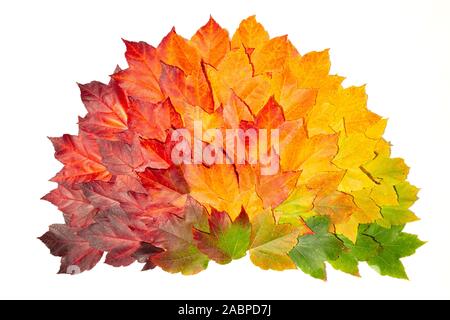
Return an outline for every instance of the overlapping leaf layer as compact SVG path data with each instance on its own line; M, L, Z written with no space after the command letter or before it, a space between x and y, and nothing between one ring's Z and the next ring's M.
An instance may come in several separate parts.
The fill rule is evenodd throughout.
M418 219L410 208L417 199L417 189L406 181L408 168L402 159L390 157L390 144L382 137L387 120L368 110L365 87L342 87L343 77L329 74L330 63L328 50L301 55L286 36L272 38L253 16L243 21L232 37L211 18L190 40L183 38L173 29L157 47L141 42L125 41L128 69L116 69L109 84L94 82L80 86L82 100L88 112L79 122L79 133L51 139L56 151L55 156L64 166L52 180L59 186L44 197L62 211L66 223L53 225L41 238L54 255L61 257L61 273L90 270L106 255L105 262L113 266L127 266L137 261L144 264L144 270L158 267L173 273L194 274L204 270L210 261L225 264L249 254L251 261L262 269L282 270L298 268L315 278L326 279L325 262L337 269L358 276L358 263L364 261L382 274L400 278L407 277L400 258L411 255L423 243L415 236L402 232L404 224ZM176 164L171 157L175 142L170 138L175 129L184 128L195 134L194 124L200 120L204 129L279 129L278 157L280 169L275 175L263 175L256 164ZM204 145L214 143L212 138L196 137Z

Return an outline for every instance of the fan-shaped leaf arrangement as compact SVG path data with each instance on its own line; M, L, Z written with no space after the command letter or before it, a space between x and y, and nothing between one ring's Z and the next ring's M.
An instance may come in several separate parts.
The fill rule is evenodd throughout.
M326 279L325 262L337 269L358 276L358 262L365 261L382 274L400 278L407 277L400 258L411 255L423 243L415 236L402 232L404 224L418 219L409 209L417 199L417 189L406 181L408 169L402 159L390 157L390 145L382 136L387 121L366 108L367 98L364 87L342 87L343 77L329 74L330 64L328 51L300 54L286 36L271 38L253 16L243 21L232 37L211 18L189 41L172 30L156 48L146 43L125 41L128 68L115 70L108 85L96 82L80 85L81 97L88 112L79 122L79 133L51 139L56 151L55 156L65 166L52 180L59 186L44 197L62 211L66 224L55 224L40 238L50 249L52 254L62 258L60 273L90 270L106 254L106 263L116 267L141 262L146 270L157 266L171 273L195 274L205 269L210 260L224 265L249 253L251 261L262 269L282 270L298 268L316 278ZM237 159L233 149L224 148L230 139L227 132L238 132L231 140L244 148L244 158ZM265 172L263 160L252 161L262 151L271 155L269 160L276 170ZM265 144L251 144L249 133L267 132Z

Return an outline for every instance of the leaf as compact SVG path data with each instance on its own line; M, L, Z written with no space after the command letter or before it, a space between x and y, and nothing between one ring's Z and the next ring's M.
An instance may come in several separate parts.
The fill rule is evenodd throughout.
M267 32L261 24L257 22L255 16L251 16L241 22L237 30L232 39L232 48L240 47L242 45L248 49L254 49L261 46L269 40L269 36Z
M105 263L109 264L116 267L129 265L136 261L135 253L141 246L142 242L147 242L152 239L145 225L139 224L136 220L132 221L125 212L119 209L113 209L100 213L96 218L98 222L90 226L79 234L88 241L91 247L107 252Z
M149 139L156 139L162 142L166 142L167 132L172 125L172 120L171 116L178 117L169 99L162 102L155 104L148 102L144 102L137 100L132 100L129 112L129 120L128 122L130 129L139 134L142 138ZM180 123L181 125L181 118Z
M183 175L182 170L178 167L173 166L167 169L156 169L148 168L143 172L138 174L143 185L150 194L154 202L167 203L176 206L180 203L183 203L186 195L190 192L189 186Z
M255 123L258 128L270 130L271 129L277 129L283 124L285 120L282 108L275 100L274 97L271 97L263 108L260 110L255 119Z
M160 248L156 247L151 244L144 242L142 242L140 247L133 255L133 256L138 262L145 263L145 264L142 270L143 271L154 269L157 266L151 261L151 257L164 251Z
M139 140L135 138L131 145L120 141L100 141L100 152L102 156L102 160L110 172L117 175L131 175L137 172L142 172L146 167L159 168L166 168L169 166L167 162L157 155L148 152L141 148Z
M193 231L194 240L199 250L205 254L211 259L221 264L225 264L229 263L233 260L241 258L246 254L250 244L251 226L247 215L244 210L233 222L226 212L220 212L216 210L213 210L209 218L209 232L205 232L195 229Z
M191 74L186 77L184 72L177 67L169 65L162 64L162 71L160 79L160 84L163 91L166 95L170 97L177 112L183 115L186 108L186 104L190 104L192 106L201 106L206 111L211 113L214 109L214 103L210 87L202 68L193 70Z
M281 223L285 221L292 221L293 219L304 218L308 218L315 213L312 212L314 205L314 201L317 195L315 192L305 187L301 187L296 189L291 193L287 199L274 209L274 213Z
M254 120L252 115L247 105L233 92L232 92L228 101L223 107L223 115L224 125L229 128L239 128L241 121L248 121L250 122Z
M122 90L120 90L114 82L110 85L106 85L95 81L84 85L79 84L81 94L81 98L85 106L88 111L88 115L84 118L80 119L79 123L80 129L95 136L109 140L117 140L117 134L121 133L128 129L127 123L128 119L127 111L128 107L127 99Z
M266 270L270 269L275 270L295 269L295 265L288 256L289 251L297 244L297 238L299 234L299 230L288 224L276 224L271 210L267 209L255 217L252 221L253 226L252 230L250 250L250 258L253 263L262 269Z
M81 228L90 225L93 221L94 216L98 212L95 208L85 196L82 190L69 187L63 185L59 185L58 188L53 190L45 196L42 199L50 202L56 206L64 213L65 220L68 226L77 228Z
M297 120L305 117L310 110L315 104L318 91L317 89L307 88L302 88L297 77L296 76L290 65L287 64L282 71L273 73L271 82L273 91L275 98L282 106L287 120Z
M248 106L253 114L257 114L261 108L265 105L271 95L271 86L269 78L263 75L253 77L253 70L248 57L243 48L230 50L218 66L217 70L210 68L206 68L206 72L216 99L223 104L228 102L231 93L230 88Z
M200 64L200 56L198 52L194 47L189 44L187 40L180 36L176 32L174 27L165 38L164 37L158 47L158 52L162 60L165 64L174 66L181 69L185 74L190 75L199 68Z
M61 265L59 273L65 273L74 274L92 269L100 260L103 256L103 252L90 247L89 243L83 239L77 234L80 229L68 227L67 225L55 224L49 227L49 231L39 238L50 250L52 255L61 257Z
M407 182L403 182L394 186L395 191L398 197L398 205L388 205L382 206L381 211L383 218L377 221L378 224L385 227L389 227L392 225L402 225L411 222L417 221L419 218L409 209L412 205L418 198L417 197L418 189Z
M183 219L173 216L165 222L159 225L154 226L153 234L154 238L154 244L166 250L151 257L151 262L165 270L172 273L176 273L180 272L185 275L190 275L195 274L207 268L209 260L207 256L202 253L195 245L192 233L192 227L196 228L200 230L204 230L205 223L204 219L208 216L206 210L200 205L191 199L186 204Z
M230 42L228 33L225 29L221 28L219 24L210 16L208 23L201 27L191 39L191 43L196 47L204 61L209 64L215 67L218 65L225 55L230 49Z
M295 187L297 180L300 175L300 172L281 172L274 175L258 175L256 185L256 191L262 200L265 208L276 207L286 199Z
M311 217L306 221L308 226L315 233L302 236L298 240L298 244L290 251L289 256L302 271L318 279L326 280L325 261L338 259L338 258L343 246L340 240L332 234L328 232L329 224L329 220L325 217Z
M230 215L231 219L235 219L241 212L241 206L237 199L239 199L239 190L237 177L233 166L229 165L220 165L216 164L211 166L209 168L203 165L187 165L183 166L184 176L191 190L190 195L195 199L200 202L211 206L217 210L226 212Z
M348 137L340 137L339 142L339 150L336 156L333 160L333 163L342 169L355 168L371 160L375 157L374 150L376 141L370 139L366 137L362 134L355 134Z
M391 157L391 145L383 136L388 120L368 109L368 97L365 86L346 86L342 76L331 74L330 50L301 53L286 36L272 37L252 15L241 22L230 41L228 32L212 18L189 39L177 34L174 27L156 47L143 42L125 41L127 66L124 70L117 66L108 85L95 81L79 86L87 114L79 119L78 134L52 138L56 157L64 166L51 180L58 185L43 198L59 208L66 224L51 227L43 239L53 252L62 257L62 272L91 269L105 252L106 262L116 266L128 265L136 261L144 264L143 271L158 267L171 273L195 274L205 269L210 259L222 264L241 258L249 251L252 262L263 269L281 270L299 267L316 278L326 278L324 262L341 271L359 276L359 262L367 262L384 274L403 278L407 276L399 259L422 244L418 238L401 232L404 225L419 219L411 209L417 198L418 189L407 182L409 170L403 159Z
M251 60L254 67L254 74L256 75L265 73L270 72L274 72L279 71L283 68L288 52L288 43L287 36L283 36L281 37L277 37L270 40L254 50L251 56Z
M128 62L129 68L118 72L113 75L112 78L117 81L121 88L125 90L129 94L136 98L153 103L163 100L164 97L159 84L159 80L161 73L161 66L158 54L156 49L144 42L133 42L124 40L127 50L125 56Z
M405 180L407 175L408 175L409 169L405 164L403 159L397 158L391 158L379 156L373 160L365 165L364 164L364 169L368 171L373 178L379 182L383 181L385 183L392 184L396 184Z
M314 202L314 210L320 215L328 216L333 223L337 224L346 221L357 209L352 196L338 191L336 191L329 194L317 196Z
M380 245L372 238L368 236L363 234L359 234L356 241L351 241L344 237L340 237L344 244L346 249L341 252L337 260L332 260L328 262L336 269L359 277L359 270L358 265L359 261L366 261L377 254L378 250L380 249Z
M389 185L381 184L373 187L371 192L370 194L370 198L375 201L376 204L380 206L388 205L392 205L394 206L398 204L397 195L397 194L393 186Z
M63 168L54 178L50 179L55 182L66 183L77 183L97 180L104 181L108 181L111 177L110 173L102 163L98 146L95 140L89 138L83 134L76 136L66 134L59 138L50 138L51 141L55 149L55 157L64 164Z
M381 248L375 256L368 259L368 264L382 275L386 275L397 278L404 279L408 278L400 258L406 257L414 254L416 250L424 244L424 242L420 241L417 236L401 232L403 228L402 226L393 226L392 228L388 229L373 224L366 229L363 233L372 237L380 244Z

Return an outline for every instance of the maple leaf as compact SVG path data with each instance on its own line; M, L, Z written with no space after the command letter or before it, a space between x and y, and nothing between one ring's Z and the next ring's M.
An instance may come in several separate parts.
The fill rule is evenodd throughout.
M159 80L161 73L161 66L157 51L155 48L144 42L133 42L124 40L127 50L125 55L129 66L129 68L118 72L112 76L126 92L136 98L155 103L164 99L159 82Z
M351 274L355 276L359 276L359 269L358 267L359 261L368 261L372 257L376 256L378 251L380 247L378 243L371 237L367 235L363 234L359 234L356 241L351 241L345 237L340 238L343 242L345 249L340 252L339 257L335 260L329 260L328 262L336 269Z
M248 49L254 49L261 46L269 40L269 36L267 32L261 24L257 22L255 16L251 16L241 22L237 30L232 39L232 47L240 47L241 45Z
M93 224L80 232L80 236L88 241L91 247L107 252L105 263L115 266L126 266L132 263L136 260L135 252L141 248L142 243L148 243L152 238L149 231L145 225L136 220L131 220L125 212L120 209L112 209L99 213L96 217L97 223Z
M423 245L425 242L418 240L417 236L401 232L403 228L402 226L394 226L389 229L373 224L368 227L363 233L374 238L376 242L380 244L380 248L376 255L368 259L368 264L381 274L403 279L407 279L407 276L400 258L409 256L415 253L416 249Z
M176 117L177 115L169 99L162 102L154 104L149 102L144 102L137 100L132 100L129 110L129 117L128 124L133 131L139 134L142 138L149 139L155 139L166 142L167 132L172 126L173 119L172 116ZM176 124L180 126L180 123Z
M251 226L246 212L243 210L239 216L233 221L226 212L218 212L217 210L213 210L209 218L209 232L205 232L195 229L193 235L198 248L211 259L221 264L226 264L232 261L232 260L242 258L247 252L250 242Z
M63 212L67 225L71 227L79 227L81 228L91 224L97 211L96 209L87 198L81 189L75 189L72 187L62 185L58 185L58 188L53 190L41 199L46 200L57 206L59 210Z
M237 200L239 197L239 190L237 177L233 166L229 165L214 165L209 168L203 165L185 165L183 168L184 176L191 190L190 195L201 203L207 204L217 209L218 210L227 212L233 220L241 213L241 206Z
M343 246L340 240L334 235L328 232L329 224L329 220L325 217L312 217L307 220L308 227L315 233L300 237L296 246L290 251L289 255L298 267L308 274L316 278L326 280L325 265L324 261L331 260L335 260L338 258Z
M51 181L62 183L78 183L96 180L107 181L111 178L111 174L107 171L106 166L102 164L100 153L97 142L83 134L76 136L66 134L59 138L50 138L51 141L55 149L55 157L64 164L63 168Z
M156 246L165 249L165 251L155 255L150 258L151 262L165 270L172 273L195 274L205 269L208 265L209 260L207 256L200 251L195 244L192 228L196 228L204 231L207 224L207 213L205 208L190 197L186 203L183 218L174 216L163 223L153 226L152 235Z
M263 45L258 47L252 52L251 56L251 60L254 67L254 71L255 75L265 73L269 73L279 71L283 68L286 58L287 58L288 48L287 36L272 38Z
M108 85L96 81L78 85L88 114L79 118L79 133L50 139L54 145L56 158L64 165L52 180L59 185L43 198L59 208L66 224L55 225L41 238L54 255L62 257L61 273L90 270L106 252L106 263L115 266L125 266L137 261L144 264L144 271L158 267L171 273L195 274L205 269L211 260L224 265L249 253L252 263L263 269L281 270L298 268L316 278L326 279L325 263L352 275L359 276L359 263L366 262L382 274L406 279L406 273L400 259L413 253L423 243L415 236L401 232L404 225L419 219L411 209L417 198L418 189L407 181L409 170L403 159L391 157L391 144L382 137L388 121L368 109L369 102L365 86L343 86L343 77L330 74L331 65L329 49L301 54L287 36L271 37L254 15L241 22L233 37L211 17L191 38L185 38L172 29L157 46L125 40L127 68L116 67Z
M396 193L398 196L398 205L387 205L381 207L381 213L383 218L377 221L379 225L383 226L388 227L392 225L401 225L418 220L418 217L409 209L418 198L417 195L418 189L407 182L403 182L399 184L394 186Z
M122 132L128 129L128 116L127 112L128 106L128 99L124 93L117 85L114 81L107 85L95 81L84 85L79 85L81 93L81 98L88 112L87 116L79 121L80 129L97 137L109 140L117 140L117 135Z
M101 152L103 162L110 172L116 175L131 175L137 172L143 171L146 167L161 168L168 168L168 163L154 153L150 153L148 150L141 148L140 142L138 138L135 138L131 145L121 141L100 141L100 154Z
M298 229L288 224L276 224L271 210L267 209L255 217L252 222L253 226L251 238L250 253L250 259L255 265L265 270L269 269L276 270L294 269L296 264L289 258L288 254L292 248L296 245L299 233Z
M218 65L225 55L230 49L230 42L228 33L225 29L221 28L219 24L210 16L209 22L199 29L191 39L191 43L197 48L205 62L215 67Z
M56 224L49 226L49 231L39 238L50 250L51 254L61 257L61 264L59 273L77 273L89 270L91 269L99 262L103 255L102 251L90 247L89 243L78 235L80 229L68 227L67 225Z

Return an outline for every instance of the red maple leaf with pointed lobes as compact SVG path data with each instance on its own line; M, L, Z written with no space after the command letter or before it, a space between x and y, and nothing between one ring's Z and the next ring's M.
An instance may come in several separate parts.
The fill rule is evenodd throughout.
M55 156L64 166L51 180L59 185L44 197L62 212L65 223L54 225L40 238L55 256L61 257L60 273L77 273L90 270L105 256L105 263L117 267L139 262L145 271L157 267L172 273L195 274L206 269L211 260L221 265L248 255L255 265L265 270L299 269L316 278L326 279L325 261L336 269L359 276L358 264L365 261L381 274L399 278L408 278L400 259L414 253L423 243L416 236L402 232L404 225L419 218L409 209L417 199L418 189L406 181L409 169L402 159L390 157L390 144L382 138L387 121L368 109L365 87L342 87L343 76L330 75L329 50L301 54L286 36L272 38L254 16L242 21L232 36L212 18L189 39L181 36L173 28L157 46L125 40L127 68L116 68L108 85L96 81L78 85L87 114L79 118L79 133L50 139L55 149Z

